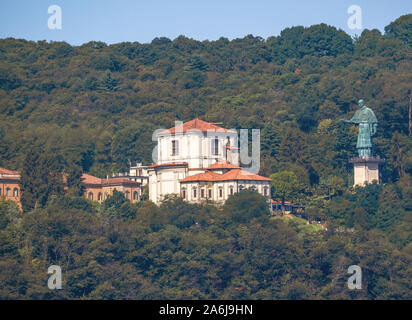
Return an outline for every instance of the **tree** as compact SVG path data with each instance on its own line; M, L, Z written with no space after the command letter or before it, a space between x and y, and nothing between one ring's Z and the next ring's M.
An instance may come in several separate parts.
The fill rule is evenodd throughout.
M272 179L271 184L273 188L273 196L276 198L280 198L282 203L282 213L284 216L285 210L285 199L293 200L296 196L300 190L300 186L298 182L298 179L294 173L290 171L281 171L270 175L270 179Z
M78 165L71 163L68 167L66 172L67 176L66 181L68 190L68 194L74 196L83 196L85 189L85 187L82 181L82 171L81 167L77 166Z
M23 165L20 182L21 188L21 201L24 212L31 210L37 206L44 206L52 195L60 195L64 194L64 188L62 171L61 158L57 155L52 154L49 152L42 151L38 148L34 147L27 152Z
M407 14L409 15L404 15L400 17L385 27L385 31L387 35L396 38L400 40L404 43L409 45L412 46L412 14Z
M246 189L231 196L224 204L223 211L230 216L233 221L240 223L245 223L251 220L251 219L269 215L269 206L267 202L266 198L261 195L256 191Z

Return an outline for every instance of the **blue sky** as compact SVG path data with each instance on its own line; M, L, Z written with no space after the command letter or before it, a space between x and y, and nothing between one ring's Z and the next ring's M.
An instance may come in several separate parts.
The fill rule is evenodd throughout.
M0 38L12 37L33 40L42 40L65 41L77 45L93 40L114 43L125 41L145 43L150 42L153 38L163 36L173 39L182 34L197 40L215 40L223 36L230 39L243 37L249 34L266 38L273 35L278 35L283 28L299 25L308 26L324 22L344 30L350 35L361 34L359 30L350 30L347 24L349 16L347 12L349 6L358 4L361 8L363 28L383 30L386 25L400 16L412 12L412 0L286 0L205 0L201 1L193 0L110 0L0 0ZM50 30L47 25L49 5L58 4L62 9L62 30Z

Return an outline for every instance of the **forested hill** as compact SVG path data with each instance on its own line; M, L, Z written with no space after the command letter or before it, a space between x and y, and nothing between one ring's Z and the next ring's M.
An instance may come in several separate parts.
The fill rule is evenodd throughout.
M196 117L209 121L223 122L226 128L262 128L262 173L267 175L280 170L292 170L298 173L301 183L309 187L315 185L325 177L336 176L347 179L347 159L355 154L356 130L339 124L338 119L349 118L357 107L356 102L360 97L374 110L379 121L378 133L375 139L376 153L387 159L383 169L384 181L391 182L412 171L412 150L411 139L408 135L408 108L412 79L412 15L405 15L388 25L383 35L377 30L366 30L354 40L345 32L324 24L307 27L294 27L283 30L279 36L266 39L249 35L242 39L209 41L198 41L181 36L175 39L157 38L148 44L126 42L110 45L100 42L90 42L76 47L64 42L31 41L12 39L0 39L0 166L12 169L21 169L25 152L34 145L39 145L49 152L61 154L66 160L78 163L84 171L101 176L127 168L129 159L151 163L152 134L155 129L172 127L175 120L187 121Z

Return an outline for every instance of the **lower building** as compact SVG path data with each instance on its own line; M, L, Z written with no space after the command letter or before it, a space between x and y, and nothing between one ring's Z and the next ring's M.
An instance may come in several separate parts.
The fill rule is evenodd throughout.
M103 179L92 176L88 174L83 174L82 176L85 187L84 195L90 200L94 200L100 202L100 203L105 200L110 196L112 196L114 191L118 191L124 193L125 198L134 203L141 200L142 194L142 187L141 183L132 180L126 177L122 177L112 178Z
M103 179L92 176L88 174L83 174L82 179L85 189L84 196L91 200L102 202L110 196L112 196L115 190L124 193L125 198L132 202L140 201L143 193L143 184L139 181L135 181L126 177L120 177ZM0 198L15 201L21 208L20 174L18 171L13 171L2 168L0 168Z
M4 168L0 168L0 198L7 200L11 200L16 202L21 208L20 197L20 174L18 171L14 171L8 170Z
M182 198L190 202L198 202L207 199L217 202L224 202L232 195L245 189L255 190L264 196L270 197L270 183L271 179L262 176L251 174L237 166L229 163L218 163L218 162L209 167L204 172L190 176L180 180L180 193Z

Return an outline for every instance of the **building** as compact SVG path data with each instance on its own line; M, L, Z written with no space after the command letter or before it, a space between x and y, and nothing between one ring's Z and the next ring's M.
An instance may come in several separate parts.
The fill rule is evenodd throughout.
M236 131L223 128L217 123L211 123L196 119L185 123L181 123L173 128L157 132L156 162L149 166L144 166L140 164L131 164L129 172L121 173L114 177L103 179L86 174L82 176L85 187L84 196L91 200L102 202L116 190L124 193L125 197L133 203L141 200L144 188L148 186L149 199L158 205L167 195L173 194L178 195L187 201L196 203L207 199L222 203L230 196L244 189L256 190L264 196L270 197L270 179L256 174L252 174L242 169L239 165L238 135ZM20 176L18 172L1 169L0 180L2 187L1 192L9 199L20 202L20 189L19 184Z
M7 200L11 200L17 202L19 206L21 206L20 201L20 175L18 171L14 171L8 170L4 168L0 168L0 198Z
M103 179L92 176L88 174L83 174L82 178L85 188L84 196L89 199L101 202L113 195L114 190L124 193L125 197L132 202L140 201L143 191L143 184L139 181L134 181L126 177L120 177ZM11 171L0 167L0 197L6 200L16 201L21 208L20 195L20 173L17 171Z
M105 200L110 196L112 196L115 190L124 193L125 198L131 202L135 202L140 201L142 194L142 184L138 182L132 180L127 177L119 177L103 179L92 176L88 174L83 174L82 176L85 187L84 195L90 200L95 200L101 203L101 202Z
M188 122L180 124L170 129L162 131L156 135L157 139L157 162L147 167L149 191L149 199L158 205L165 196L172 194L180 195L184 199L190 202L197 202L208 199L218 202L224 202L231 195L244 189L253 189L265 196L270 196L270 179L259 175L251 174L239 167L238 132L220 127L217 123L208 123L197 118Z

